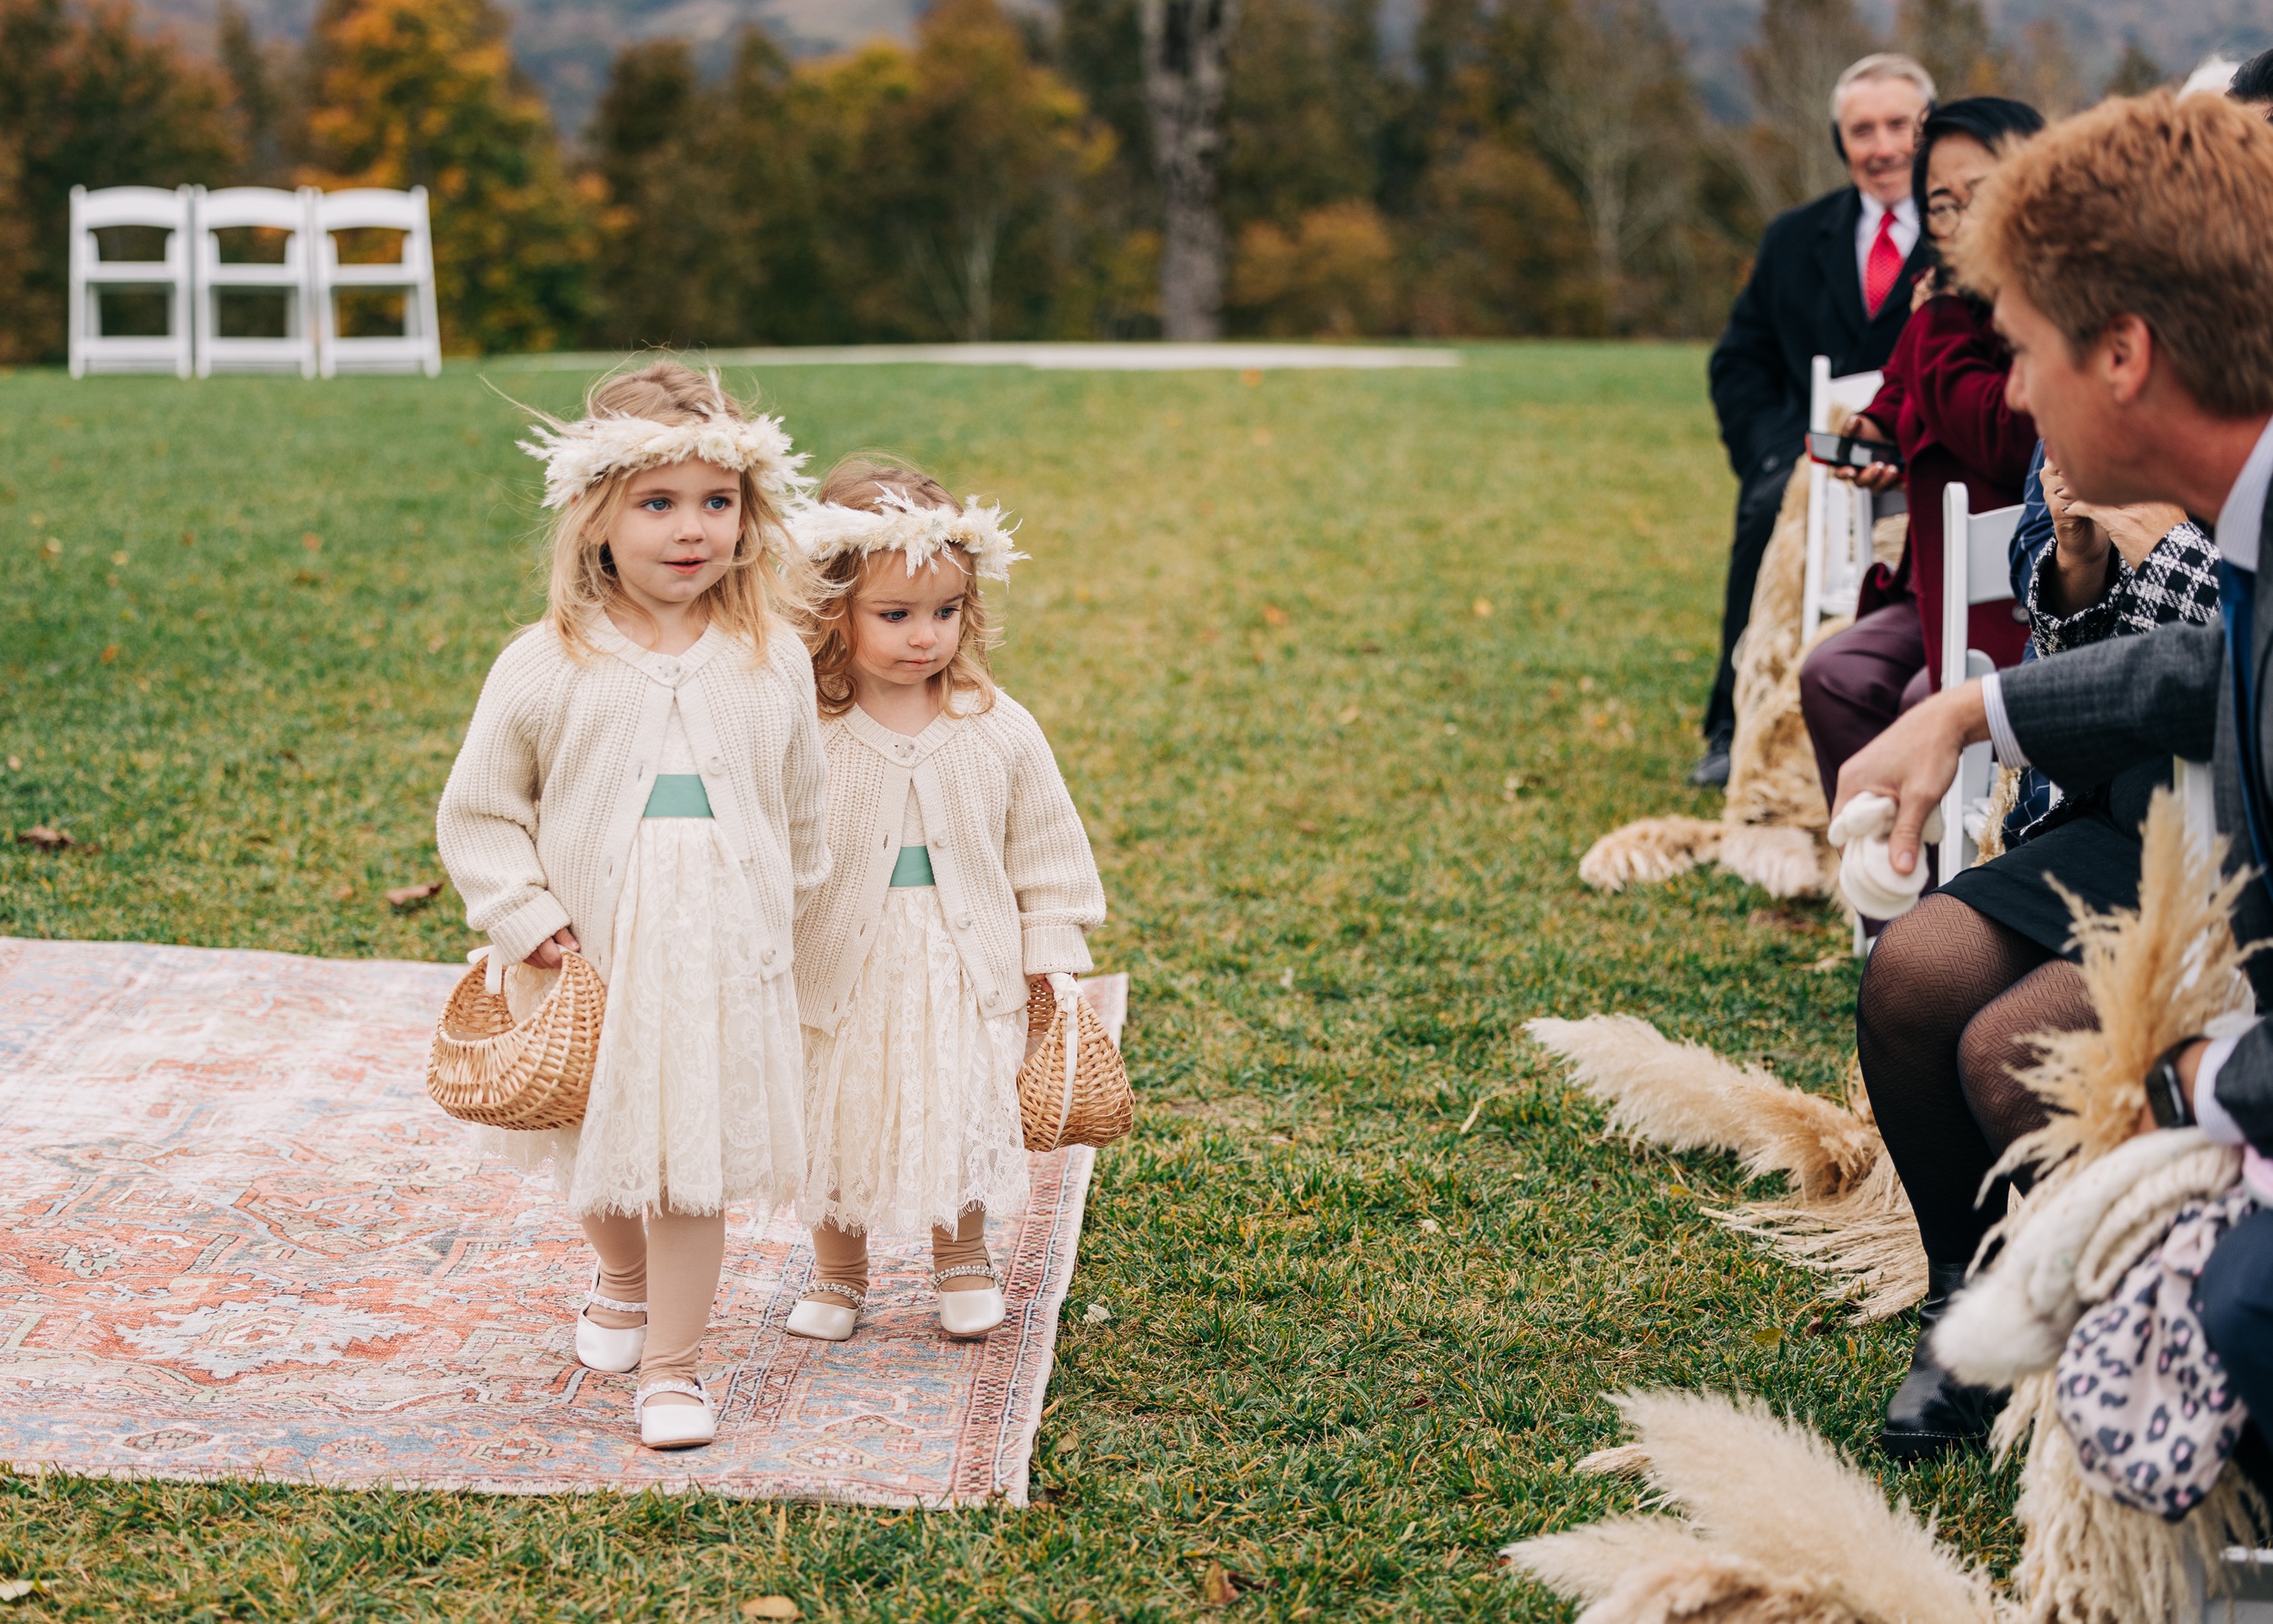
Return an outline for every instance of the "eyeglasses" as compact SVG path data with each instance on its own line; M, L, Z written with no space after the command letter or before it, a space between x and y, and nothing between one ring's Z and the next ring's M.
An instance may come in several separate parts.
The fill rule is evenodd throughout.
M1969 206L1969 199L1962 202L1949 199L1931 203L1926 210L1928 220L1936 226L1946 228L1954 226Z

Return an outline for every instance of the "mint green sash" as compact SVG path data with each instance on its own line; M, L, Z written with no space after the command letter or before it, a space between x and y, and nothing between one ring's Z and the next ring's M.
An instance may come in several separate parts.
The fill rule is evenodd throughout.
M699 774L661 774L656 777L643 815L646 818L709 818L714 815Z
M890 881L891 887L922 887L934 886L935 880L927 846L905 846L900 849Z

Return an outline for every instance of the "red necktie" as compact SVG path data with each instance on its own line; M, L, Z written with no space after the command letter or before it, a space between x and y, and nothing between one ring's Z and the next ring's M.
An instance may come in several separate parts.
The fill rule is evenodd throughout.
M1867 310L1874 319L1898 280L1904 262L1902 254L1892 237L1897 217L1890 209L1883 214L1867 257L1864 286Z

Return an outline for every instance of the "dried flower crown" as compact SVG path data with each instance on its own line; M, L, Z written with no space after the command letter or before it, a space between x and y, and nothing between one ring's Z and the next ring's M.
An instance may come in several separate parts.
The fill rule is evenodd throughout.
M982 506L974 496L958 510L919 504L899 490L886 489L878 496L883 511L811 502L793 505L786 517L789 530L808 560L817 566L848 555L865 557L890 550L904 553L910 575L949 547L960 547L970 558L976 576L1006 581L1009 565L1027 556L1014 547L1014 526L1005 527L999 506Z
M776 416L737 416L721 407L691 423L667 424L627 416L602 415L570 422L549 420L531 426L531 439L519 442L521 449L546 463L545 506L564 508L605 477L695 459L752 476L759 488L772 497L789 499L801 495L812 483L798 472L806 456L791 451L792 441Z

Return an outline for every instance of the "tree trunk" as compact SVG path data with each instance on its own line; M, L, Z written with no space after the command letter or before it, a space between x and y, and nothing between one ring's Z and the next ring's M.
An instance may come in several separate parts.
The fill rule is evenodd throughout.
M1225 267L1224 232L1217 202L1217 168L1221 144L1227 40L1236 25L1239 0L1142 0L1146 100L1165 205L1165 228L1159 297L1164 335L1169 340L1207 340L1220 336Z

